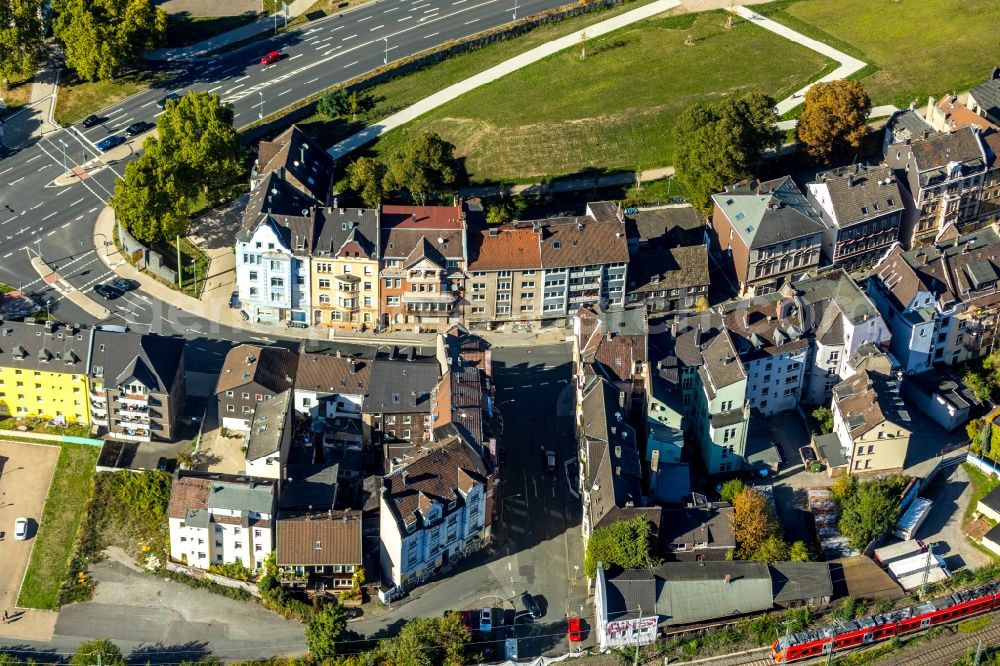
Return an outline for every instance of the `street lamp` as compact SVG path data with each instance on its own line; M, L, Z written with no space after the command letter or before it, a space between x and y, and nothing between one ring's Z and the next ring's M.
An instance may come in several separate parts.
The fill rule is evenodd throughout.
M264 100L262 91L258 91L259 95L260 95L259 110L259 119L262 120L263 118L263 106Z
M517 0L515 0L514 4L513 13L513 20L516 21L517 19L517 8L518 10Z
M104 256L108 256L109 252L108 247L109 249L110 242L104 233L97 232L94 237L99 236L103 238L104 247L106 251Z
M385 45L384 65L388 65L388 37L386 36L384 37Z
M195 259L191 259L190 264L192 267L194 279L194 294L197 299L198 287L198 281L196 261Z

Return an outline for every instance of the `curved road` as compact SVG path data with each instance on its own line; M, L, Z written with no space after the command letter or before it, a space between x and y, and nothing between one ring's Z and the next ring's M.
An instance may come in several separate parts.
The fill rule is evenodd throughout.
M78 125L52 132L23 146L0 148L0 282L22 288L40 301L51 301L52 311L63 321L93 325L95 320L41 281L29 262L29 251L37 253L74 286L85 291L113 277L94 251L91 240L94 220L112 192L128 161L141 146L138 140L106 156L107 164L91 169L89 177L62 188L53 183L67 168L91 162L99 153L95 143L137 121L153 122L161 112L156 103L169 92L212 91L234 106L236 126L241 127L331 86L436 45L508 23L515 17L514 0L381 0L348 13L315 21L218 57L172 64L174 78L165 86L144 91L96 114L104 121L90 130ZM253 340L254 336L179 311L140 292L133 292L109 304L114 313L137 329L204 340L204 344L193 347L188 363L214 370L221 362L226 341ZM521 17L564 4L565 0L517 0L516 16ZM279 49L285 57L273 65L261 67L260 54Z

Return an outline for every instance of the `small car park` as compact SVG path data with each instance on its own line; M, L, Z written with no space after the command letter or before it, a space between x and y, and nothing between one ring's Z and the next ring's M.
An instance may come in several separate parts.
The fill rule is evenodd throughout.
M107 300L114 300L122 295L120 291L113 286L102 284L96 284L92 290Z
M14 540L26 540L28 537L28 520L23 517L19 517L15 520L14 533Z
M161 110L165 109L168 102L171 101L176 101L180 99L180 95L174 92L167 94L167 95L157 102L156 106Z
M89 115L82 121L82 125L86 128L91 128L96 126L101 123L101 118L95 115Z
M125 134L129 137L136 137L154 128L156 126L151 123L144 121L138 121L128 126L125 130Z
M538 619L542 617L541 609L536 599L529 593L526 590L521 596L522 603L532 619Z
M269 65L278 62L282 57L279 51L271 51L265 55L261 57L261 64L265 65Z
M98 149L102 152L106 152L126 142L126 139L119 135L113 135L107 137L96 144Z

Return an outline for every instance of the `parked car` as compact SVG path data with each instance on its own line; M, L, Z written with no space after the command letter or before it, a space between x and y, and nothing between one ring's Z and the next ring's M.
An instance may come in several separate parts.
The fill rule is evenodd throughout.
M91 128L101 123L101 118L95 115L89 115L82 121L82 125L86 128Z
M111 286L122 292L127 292L135 290L140 286L137 281L125 278L117 278L111 282Z
M581 621L579 617L570 617L568 620L568 639L572 642L578 642L583 640L583 634L581 625Z
M522 594L521 599L522 603L532 619L538 619L542 617L541 609L536 599L529 593L526 591Z
M154 124L144 121L138 121L128 126L125 131L126 135L130 137L136 137L154 128Z
M109 285L98 284L93 287L94 291L107 300L112 300L116 299L122 295L119 290Z
M489 608L482 608L480 611L480 621L479 628L481 632L487 634L492 632L492 610Z
M269 65L279 61L282 57L279 51L271 51L265 55L261 57L261 63L264 65Z
M172 101L176 101L180 99L180 95L174 92L168 94L160 100L156 104L158 108L162 110L166 108L167 102Z
M545 455L546 471L549 473L554 473L556 469L556 456L555 452L551 450L546 450Z
M15 540L26 540L28 536L28 520L22 516L15 519L14 536Z
M119 135L110 135L96 144L98 149L102 152L105 152L125 143L126 139Z

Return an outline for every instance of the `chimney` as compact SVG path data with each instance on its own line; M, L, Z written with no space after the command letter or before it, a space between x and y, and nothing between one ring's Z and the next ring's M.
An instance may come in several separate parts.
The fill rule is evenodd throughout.
M340 349L337 349L336 352L336 356L337 358L341 358L342 354Z
M622 450L620 445L616 445L614 450L615 456L615 457L620 459L622 456Z
M606 332L606 336L605 337L607 342L611 342L613 338L613 334L610 330Z
M626 394L624 391L620 391L622 392L619 392L619 406L623 408L624 408L626 400Z
M731 574L726 574L724 578L724 582L727 584L730 584L732 579Z

